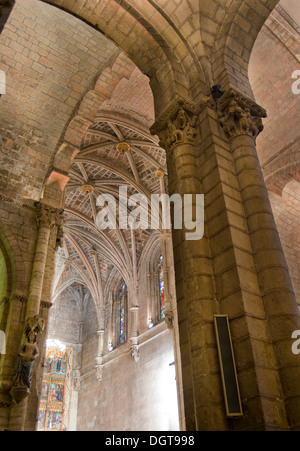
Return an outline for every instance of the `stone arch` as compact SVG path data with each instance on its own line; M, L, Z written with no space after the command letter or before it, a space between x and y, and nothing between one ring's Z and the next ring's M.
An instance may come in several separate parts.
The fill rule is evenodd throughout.
M249 6L248 2L240 1L232 2L226 13L216 38L213 51L212 68L214 83L221 84L224 89L234 88L251 98L254 98L248 77L248 69L249 61L254 44L263 25L272 11L280 1L278 0L272 0L266 3L262 0L255 1L255 9Z
M6 291L5 295L9 296L14 294L20 296L26 296L27 294L25 289L27 280L27 275L26 268L23 257L15 236L6 224L0 221L0 252L2 256L2 263L5 267L6 281ZM1 278L2 276L2 268L1 270Z
M143 251L139 264L139 275L153 267L156 259L161 251L160 233L156 233L151 236L151 237L147 242L143 250Z
M147 11L142 8L140 4L133 6L127 2L106 0L95 6L92 1L88 0L84 5L64 0L40 0L46 3L55 6L71 14L97 29L117 45L142 72L150 77L150 84L154 95L155 109L158 115L178 94L187 97L189 92L188 71L183 68L182 62L184 57L189 60L188 66L192 67L191 61L197 62L198 68L198 77L201 73L204 83L206 77L197 59L193 59L188 46L181 56L180 44L186 45L173 27L169 36L163 31L170 26L165 16L161 14L160 9L151 4L147 5ZM145 18L151 16L151 21Z

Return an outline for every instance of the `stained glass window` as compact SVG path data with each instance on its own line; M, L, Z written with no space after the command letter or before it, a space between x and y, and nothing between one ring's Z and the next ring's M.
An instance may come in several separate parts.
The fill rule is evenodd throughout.
M120 344L122 344L126 342L126 319L127 299L127 287L125 283L126 282L123 282L120 291L120 298L119 296L120 304Z
M160 313L161 319L164 319L165 317L165 282L164 277L163 262L163 258L164 257L160 256L159 261L159 285L160 305Z

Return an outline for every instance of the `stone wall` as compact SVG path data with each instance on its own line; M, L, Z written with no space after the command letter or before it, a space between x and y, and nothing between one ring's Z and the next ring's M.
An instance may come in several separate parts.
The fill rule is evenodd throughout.
M73 379L80 374L80 385L75 387L72 396L73 407L71 411L72 424L77 413L77 420L78 430L85 431L107 431L126 430L130 431L147 430L163 430L170 431L179 430L179 421L177 397L176 376L173 335L174 331L168 329L164 321L159 323L153 329L148 329L147 282L146 273L142 273L139 287L140 315L139 357L135 360L131 353L131 341L129 336L126 344L118 347L109 353L107 347L108 331L105 336L103 363L101 367L101 373L96 370L96 358L98 354L98 325L95 307L91 298L87 297L84 305L81 298L75 299L73 293L66 291L57 300L51 311L49 332L48 336L56 338L74 348L75 354Z
M97 380L96 371L92 369L84 375L85 369L83 368L82 388L79 393L78 412L78 420L79 430L95 431L99 430L106 431L129 431L156 430L174 431L179 430L176 396L175 367L170 365L174 362L172 332L165 330L151 340L147 341L140 348L140 357L138 363L131 357L129 346L125 345L110 354L103 368L102 382ZM95 346L95 336L93 344L90 339L86 344L91 348Z
M299 269L300 262L299 245L299 221L300 209L299 205L300 157L299 131L300 95L293 92L292 86L295 81L292 77L293 73L300 67L299 40L300 27L282 6L292 2L285 2L273 11L261 31L255 44L250 61L249 75L254 94L258 103L266 108L268 116L264 121L264 130L257 140L257 148L258 154L269 193L273 211L296 295L298 304L300 304ZM297 20L295 9L294 15Z

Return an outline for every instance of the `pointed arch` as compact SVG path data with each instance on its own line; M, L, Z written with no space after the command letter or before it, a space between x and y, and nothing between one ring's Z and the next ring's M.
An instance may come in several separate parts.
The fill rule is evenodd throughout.
M153 1L144 5L140 1L133 5L130 1L110 0L103 0L97 4L91 0L87 0L83 6L81 2L70 2L66 0L40 0L47 4L55 6L82 20L101 32L118 46L149 79L153 93L156 112L161 112L178 94L188 98L189 88L189 77L191 72L184 70L183 63L201 78L204 84L206 80L205 73L198 59L185 39L183 40L179 30L175 25ZM169 81L166 86L165 80ZM146 18L151 16L151 20Z
M263 25L272 11L280 1L278 0L271 0L267 2L263 0L257 0L254 5L250 7L248 3L242 0L231 2L231 3L225 14L217 35L212 53L212 68L214 83L221 84L224 89L233 88L253 99L253 95L248 76L248 67L251 54L254 44Z
M26 289L28 278L26 267L21 250L13 233L10 227L0 220L0 251L2 255L2 262L5 267L5 272L7 276L6 291L6 297L14 294L22 296L26 296L27 294ZM1 277L3 273L0 271Z

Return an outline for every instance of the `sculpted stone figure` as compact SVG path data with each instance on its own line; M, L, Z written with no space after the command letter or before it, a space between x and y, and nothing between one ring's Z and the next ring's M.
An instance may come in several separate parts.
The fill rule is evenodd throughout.
M31 385L32 370L35 361L39 354L39 351L37 345L37 337L44 329L44 321L40 316L36 316L27 320L24 333L25 335L25 340L21 348L16 365L12 387L11 394L15 402L19 402L29 394Z

